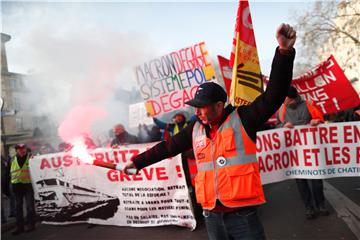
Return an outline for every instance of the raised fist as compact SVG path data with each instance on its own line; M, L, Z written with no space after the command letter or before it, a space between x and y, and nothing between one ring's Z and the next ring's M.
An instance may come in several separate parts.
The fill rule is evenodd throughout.
M276 32L276 37L279 44L279 48L284 50L288 50L292 49L295 43L296 39L296 31L288 24L282 23L278 28Z

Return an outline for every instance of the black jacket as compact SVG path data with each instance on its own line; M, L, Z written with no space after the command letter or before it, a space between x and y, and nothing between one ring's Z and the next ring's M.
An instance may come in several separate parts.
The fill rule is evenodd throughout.
M110 145L112 146L117 145L134 144L140 143L139 142L136 136L130 134L126 131L125 131L119 135L115 136L116 137L112 140Z
M293 63L295 56L295 49L286 54L282 53L277 49L272 64L270 79L266 91L255 99L250 105L242 106L236 108L230 105L225 108L225 113L220 124L224 121L229 114L236 109L243 124L245 130L251 139L255 142L256 140L256 132L260 130L265 122L276 112L283 102L287 94L292 78ZM140 154L133 159L133 161L137 169L141 169L164 159L175 156L182 152L192 149L192 133L195 122L193 122L176 135L167 141L163 141L156 145L152 148ZM209 126L205 126L206 131L209 135Z

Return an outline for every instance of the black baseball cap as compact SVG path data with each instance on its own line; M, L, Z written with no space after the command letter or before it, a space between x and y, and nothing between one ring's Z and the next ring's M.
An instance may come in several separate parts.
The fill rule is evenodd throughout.
M297 90L294 86L290 86L288 91L287 96L288 97L292 99L294 99L298 97L299 95Z
M204 107L210 105L219 101L221 101L225 103L227 100L227 95L223 88L218 84L213 82L208 82L201 84L198 88L193 99L186 102L184 103L191 106L196 107Z

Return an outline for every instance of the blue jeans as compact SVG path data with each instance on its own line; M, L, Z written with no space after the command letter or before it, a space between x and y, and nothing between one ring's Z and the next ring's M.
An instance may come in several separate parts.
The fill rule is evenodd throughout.
M263 227L257 214L256 208L251 210L245 209L241 209L237 212L225 213L217 213L206 210L202 211L205 218L205 222L209 239L212 240L228 240L261 239L265 239L265 235Z

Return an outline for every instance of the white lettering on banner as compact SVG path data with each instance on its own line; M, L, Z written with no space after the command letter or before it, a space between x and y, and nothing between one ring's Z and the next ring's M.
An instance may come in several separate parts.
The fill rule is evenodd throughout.
M330 59L325 63L327 64L326 68L329 69L330 69L335 65L333 60L331 59Z
M345 123L340 123L322 124L316 127L312 127L308 125L298 126L293 129L287 129L285 128L259 132L258 131L256 144L257 156L260 171L263 184L281 181L286 179L295 178L312 178L319 179L335 177L354 176L360 176L360 147L358 143L360 142L360 126L359 122L347 122Z
M330 56L326 61L322 62L302 76L293 79L292 84L298 91L301 96L307 100L312 101L321 110L323 114L329 114L355 107L360 104L360 100L359 95L353 87L336 61L334 56Z
M329 99L329 97L323 88L321 88L314 91L308 92L302 95L306 100L311 101L324 101Z
M30 163L30 169L35 195L37 210L45 223L58 224L68 224L82 222L110 225L143 227L169 225L169 224L183 226L195 229L196 223L192 210L185 179L181 164L181 155L160 162L143 169L137 175L127 175L120 171L97 167L92 165L84 164L81 160L74 158L68 153L57 153L45 155L35 156ZM89 153L98 161L123 164L155 144L143 144L123 146L118 149L96 149Z

